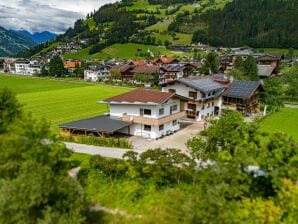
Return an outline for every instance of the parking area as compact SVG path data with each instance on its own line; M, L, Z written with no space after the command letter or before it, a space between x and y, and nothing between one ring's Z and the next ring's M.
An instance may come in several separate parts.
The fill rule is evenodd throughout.
M156 140L152 139L148 139L136 136L133 136L129 138L132 143L133 147L133 149L143 151L150 149L160 148L163 149L172 148L179 149L183 151L187 151L186 142L187 144L188 139L194 137L202 130L204 126L204 122L199 122L181 121L181 130L169 136L167 136L161 139Z

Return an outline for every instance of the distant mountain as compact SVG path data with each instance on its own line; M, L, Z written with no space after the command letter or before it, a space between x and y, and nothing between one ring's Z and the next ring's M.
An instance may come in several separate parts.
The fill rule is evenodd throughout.
M29 32L25 30L21 30L19 31L15 31L18 33L25 36L30 38L35 42L39 44L42 43L47 42L57 37L58 36L57 34L46 31L42 32L37 32L32 34Z
M0 57L3 57L12 56L17 53L28 49L36 45L37 43L30 38L26 36L16 32L7 30L4 28L0 26Z

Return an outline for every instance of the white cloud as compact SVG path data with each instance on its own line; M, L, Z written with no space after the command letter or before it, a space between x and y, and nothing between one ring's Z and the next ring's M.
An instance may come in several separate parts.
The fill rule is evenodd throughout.
M77 1L69 0L49 0L45 1L41 0L0 0L0 25L8 29L20 30L21 29L27 30L30 32L35 32L48 31L58 33L63 33L68 27L72 26L77 19L82 18L88 13L96 9L105 4L118 1L116 0L75 0Z

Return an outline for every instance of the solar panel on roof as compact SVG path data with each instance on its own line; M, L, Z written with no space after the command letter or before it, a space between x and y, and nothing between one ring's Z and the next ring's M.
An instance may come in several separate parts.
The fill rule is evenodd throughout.
M223 85L208 78L196 79L189 79L181 78L183 79L179 79L179 83L180 82L186 85L194 88L198 90L206 93L207 92L215 91L217 90L224 89L224 85Z
M256 81L243 81L237 80L233 82L224 93L223 96L229 97L240 98L247 98L257 89L260 84L260 82Z

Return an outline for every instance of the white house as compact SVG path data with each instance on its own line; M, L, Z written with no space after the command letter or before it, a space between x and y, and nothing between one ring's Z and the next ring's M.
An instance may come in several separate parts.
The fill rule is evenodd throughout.
M41 65L39 64L35 61L31 61L24 59L19 59L14 62L14 68L15 68L14 72L15 74L28 75L32 75L41 71Z
M163 84L162 91L179 95L189 99L189 100L185 106L186 112L188 117L199 121L212 116L220 114L222 105L222 99L221 95L225 89L225 85L214 80L210 77L195 77L193 78L183 78L170 82Z
M186 115L184 109L180 107L180 98L175 95L176 94L142 89L137 89L130 92L114 97L102 101L110 105L110 119L118 119L130 123L130 125L118 131L118 132L130 135L139 136L156 139L166 135L174 133L180 129L180 124L179 120Z
M87 81L95 82L101 79L105 79L109 77L110 75L110 67L104 65L99 64L95 65L90 65L84 72L84 80Z

